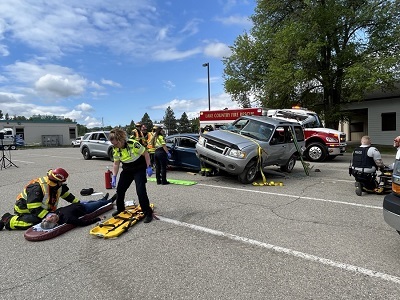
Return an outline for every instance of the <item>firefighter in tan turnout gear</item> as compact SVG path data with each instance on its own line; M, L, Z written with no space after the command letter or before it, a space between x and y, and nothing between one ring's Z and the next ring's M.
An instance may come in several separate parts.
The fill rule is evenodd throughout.
M49 212L54 212L57 208L60 197L69 202L70 203L79 203L79 200L70 192L68 187L65 183L68 177L67 171L62 168L57 168L53 170L49 170L46 176L34 179L28 183L23 192L18 195L14 208L14 215L7 213L3 215L0 221L0 231L4 227L9 230L19 229L24 230L41 222Z

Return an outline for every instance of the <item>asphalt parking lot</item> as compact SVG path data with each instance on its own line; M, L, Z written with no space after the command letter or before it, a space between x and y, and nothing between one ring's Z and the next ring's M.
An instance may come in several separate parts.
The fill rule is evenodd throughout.
M89 235L91 226L74 229L49 241L31 242L24 239L22 231L0 231L0 238L0 299L182 299L398 299L400 295L400 235L384 222L382 214L383 195L365 195L358 197L354 191L354 180L348 174L350 155L346 154L330 162L313 164L310 176L306 176L298 161L292 173L284 175L273 168L266 175L269 181L282 182L285 186L256 186L240 184L235 178L226 176L204 177L189 172L176 170L168 172L167 178L195 180L198 184L190 186L177 185L157 186L153 181L147 184L149 197L160 219L147 224L140 222L119 238L106 240ZM68 185L72 193L78 196L81 189L90 187L105 194L104 173L111 162L103 159L83 160L78 148L11 150L11 161L16 165L0 170L0 213L11 212L17 195L31 179L44 175L49 168L64 167L70 174ZM130 187L126 200L137 200L134 188ZM394 160L394 156L384 155L386 165ZM61 199L62 206L68 204Z

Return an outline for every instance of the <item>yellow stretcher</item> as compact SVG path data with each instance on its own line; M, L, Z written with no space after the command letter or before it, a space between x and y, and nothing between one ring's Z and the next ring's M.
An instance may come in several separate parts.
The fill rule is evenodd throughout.
M144 218L144 214L141 210L140 205L131 205L126 207L124 211L115 216L114 216L98 225L90 230L90 234L98 237L105 238L115 238L128 231L130 227L131 227L139 221ZM149 205L153 208L154 204Z

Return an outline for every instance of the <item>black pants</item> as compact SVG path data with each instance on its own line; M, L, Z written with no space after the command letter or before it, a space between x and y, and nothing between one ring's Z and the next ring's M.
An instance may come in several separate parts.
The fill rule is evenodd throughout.
M134 180L135 181L136 191L138 197L139 203L144 214L145 215L152 214L152 211L147 193L146 186L147 181L146 172L146 168L141 169L135 170L129 169L125 169L121 172L117 187L117 201L116 199L117 210L121 212L125 209L125 205L124 201L126 192Z
M377 181L376 180L376 173L366 173L354 170L353 170L352 174L355 178L356 181L361 183L364 188L371 191L375 189L378 185Z
M155 154L156 174L157 183L160 184L164 184L167 182L166 175L167 170L168 158L167 154L161 146L160 148L156 149Z

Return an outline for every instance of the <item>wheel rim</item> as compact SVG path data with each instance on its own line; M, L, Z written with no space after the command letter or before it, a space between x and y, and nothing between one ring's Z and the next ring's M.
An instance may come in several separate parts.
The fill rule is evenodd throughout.
M293 170L293 169L295 165L296 160L293 158L291 158L288 163L287 166L287 170L289 171Z
M309 152L308 154L311 159L316 160L320 159L322 156L322 150L321 148L317 146L312 146L314 147L310 147Z
M255 177L256 173L256 168L257 167L253 166L249 169L249 173L248 171L247 176L248 181L253 181Z

